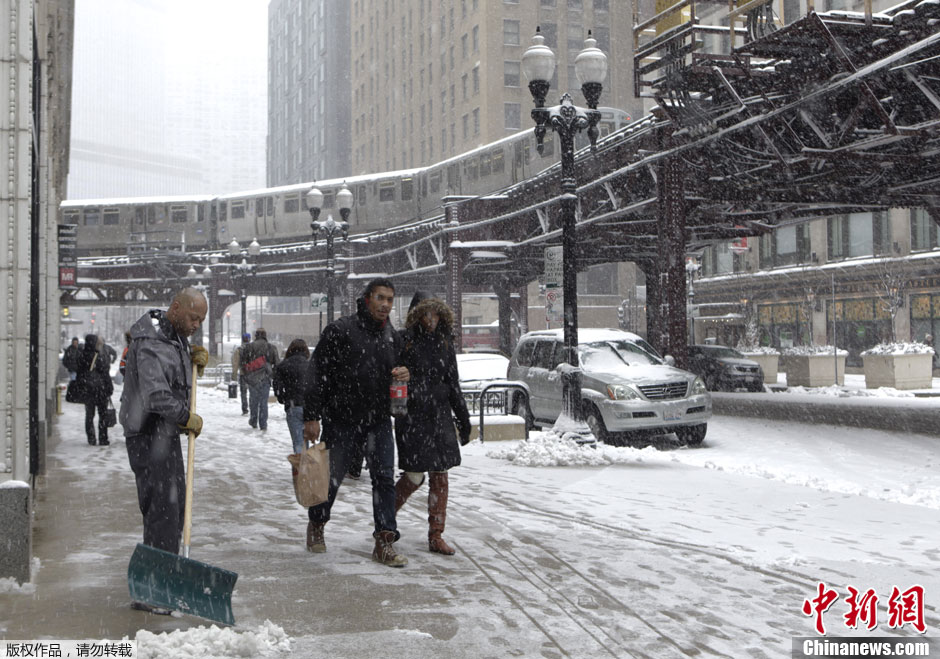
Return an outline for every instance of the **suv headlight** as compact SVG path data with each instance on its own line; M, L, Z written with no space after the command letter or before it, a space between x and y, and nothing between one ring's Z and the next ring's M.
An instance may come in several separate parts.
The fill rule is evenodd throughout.
M607 386L607 393L610 399L615 400L633 400L639 398L638 394L631 388L623 385L611 385L613 384Z
M707 389L704 382L700 377L696 377L692 384L691 391L691 395L698 395L706 393Z

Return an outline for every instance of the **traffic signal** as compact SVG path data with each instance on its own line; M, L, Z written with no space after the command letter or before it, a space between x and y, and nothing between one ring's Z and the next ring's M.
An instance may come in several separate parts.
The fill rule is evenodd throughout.
M64 318L68 318L70 314L70 312L69 307L66 306L62 308L62 315Z
M96 321L95 318L96 314L95 312L91 312L91 324L94 325Z
M620 329L626 329L627 325L626 314L626 302L625 300L618 305L617 312L619 325Z

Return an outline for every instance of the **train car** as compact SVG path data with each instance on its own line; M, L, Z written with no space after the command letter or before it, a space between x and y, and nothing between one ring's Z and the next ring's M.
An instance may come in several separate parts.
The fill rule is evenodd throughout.
M142 253L159 249L191 250L224 248L233 238L244 245L255 239L267 245L304 241L311 238L310 217L306 201L307 192L316 185L324 195L320 217L323 221L330 215L341 221L335 197L344 185L354 194L349 220L351 234L365 234L442 215L441 200L448 195L480 195L494 193L524 181L557 164L560 156L552 135L546 135L542 156L537 153L534 132L531 128L426 167L341 178L214 196L189 196L67 201L61 204L61 221L79 224L77 255L91 256ZM628 124L630 116L618 109L602 107L599 128L601 139ZM588 145L586 136L579 136L577 147Z
M62 202L60 206L61 219L63 223L79 225L77 251L82 256L130 255L163 250L184 252L211 247L213 236L210 220L213 197L207 195L186 196L99 199Z

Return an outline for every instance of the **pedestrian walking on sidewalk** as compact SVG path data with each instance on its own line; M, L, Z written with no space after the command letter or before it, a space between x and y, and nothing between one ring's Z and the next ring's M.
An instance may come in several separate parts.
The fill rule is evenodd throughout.
M429 473L428 514L428 537L429 551L451 556L456 552L441 538L445 525L449 486L447 470L461 463L460 445L469 442L471 427L469 413L460 387L453 339L454 315L446 303L419 291L413 297L402 333L403 347L401 362L411 373L407 415L396 419L396 438L399 468L404 472L396 484L396 513L424 481L424 471Z
M249 393L249 425L253 428L259 428L263 431L267 430L268 412L268 399L270 394L273 371L278 362L277 348L268 343L265 329L259 327L255 332L255 340L246 346L242 347L241 357L242 367Z
M81 398L85 403L85 427L87 440L90 445L96 445L95 425L94 421L96 410L98 414L98 428L97 443L101 445L109 445L108 432L105 416L110 398L113 392L113 385L109 371L110 362L107 353L104 349L104 340L94 334L87 334L85 338L85 342L77 361L76 386L81 393Z
M242 354L251 341L251 336L248 332L242 335L242 344L234 349L232 356L232 372L231 377L233 381L237 381L239 386L242 415L248 415L248 401L247 386L243 367Z
M78 360L81 353L81 349L78 337L73 337L69 346L64 350L62 362L64 367L68 370L70 380L75 380L77 376L78 364Z
M312 443L319 439L322 424L322 439L330 450L330 481L328 501L308 509L307 550L313 552L325 552L324 526L330 519L331 509L344 476L357 449L367 459L372 488L375 545L372 559L388 566L401 567L407 564L407 558L396 552L393 545L399 538L395 516L394 443L390 414L390 389L393 379L407 383L410 374L399 362L401 339L389 320L395 293L391 280L380 278L371 281L357 303L357 312L331 323L324 329L309 365L304 404L304 441Z
M285 353L284 359L274 368L273 387L276 398L285 407L285 415L292 442L294 454L304 451L303 432L303 424L304 384L310 356L309 348L304 340L299 338L292 341Z
M203 425L202 418L190 409L190 391L195 385L191 366L196 365L200 375L208 362L208 351L200 346L191 347L187 339L199 328L207 313L207 302L202 293L194 288L185 288L176 295L167 311L153 309L144 314L130 329L131 342L127 357L125 380L120 409L120 420L124 430L129 461L136 479L139 506L143 517L143 543L174 554L178 554L185 506L185 479L180 434L191 430L198 437Z

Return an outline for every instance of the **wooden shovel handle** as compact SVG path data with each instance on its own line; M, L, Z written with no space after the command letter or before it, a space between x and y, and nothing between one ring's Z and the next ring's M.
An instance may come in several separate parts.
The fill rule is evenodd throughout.
M194 484L195 433L190 429L188 436L186 480L186 492L184 512L183 539L183 557L188 559L190 542L192 518L192 504ZM196 407L197 365L193 363L192 376L192 384L190 398L190 413L195 413Z

